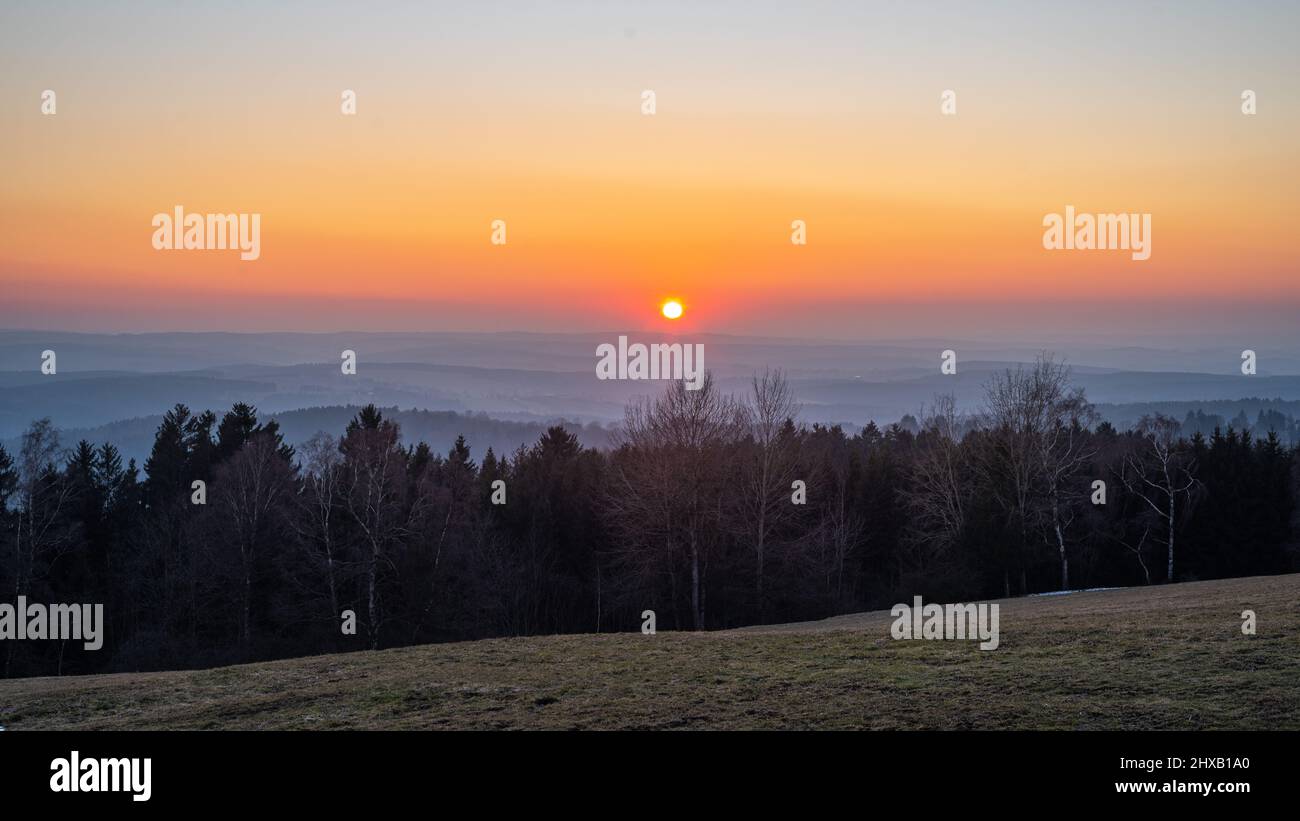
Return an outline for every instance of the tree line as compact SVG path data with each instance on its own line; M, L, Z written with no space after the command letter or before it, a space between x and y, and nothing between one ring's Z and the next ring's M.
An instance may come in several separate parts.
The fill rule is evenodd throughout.
M1180 422L1156 413L1125 432L1101 421L1064 364L1047 355L989 379L982 408L964 414L951 396L939 396L917 416L916 429L870 424L854 435L837 426L799 424L799 406L780 371L756 375L746 396L723 395L709 376L698 391L677 383L630 406L610 448L586 448L563 426L550 427L532 446L476 459L462 436L443 454L424 442L404 443L399 425L373 405L360 410L338 437L322 431L296 449L286 444L277 425L241 402L220 417L178 405L165 415L144 466L124 461L113 445L82 441L66 450L48 418L32 423L14 454L0 448L0 591L30 601L105 604L104 649L87 653L78 642L6 641L0 644L5 676L201 667L253 660L496 636L631 630L653 609L659 628L702 629L806 619L890 606L913 596L952 601L1094 587L1138 585L1294 571L1298 449L1229 428L1183 435ZM355 632L343 630L345 610L354 614Z

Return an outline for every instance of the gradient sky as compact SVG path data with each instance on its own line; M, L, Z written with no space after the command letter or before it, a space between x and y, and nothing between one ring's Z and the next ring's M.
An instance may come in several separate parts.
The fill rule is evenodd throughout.
M0 14L0 326L73 330L535 330L663 327L658 302L677 295L688 308L677 329L851 338L950 331L988 336L1059 329L1133 335L1152 326L1281 333L1294 328L1300 293L1296 216L1300 208L1300 4L1280 3L676 3L6 3ZM242 263L235 252L155 252L150 218L179 204L192 212L261 212L262 258ZM1040 220L1070 204L1085 212L1151 212L1154 253L1143 263L1122 252L1045 252ZM808 246L789 244L791 219L808 222ZM509 244L490 245L490 222L508 220ZM357 91L358 116L338 113L343 88ZM958 92L958 116L939 115L942 90ZM40 114L40 92L57 91L58 114ZM658 114L640 114L641 90L657 92ZM1259 114L1241 115L1240 93L1256 91Z

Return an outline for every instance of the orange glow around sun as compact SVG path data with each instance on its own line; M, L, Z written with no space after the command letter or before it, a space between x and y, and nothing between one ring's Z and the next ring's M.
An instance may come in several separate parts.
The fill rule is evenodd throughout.
M669 300L664 302L661 309L663 316L671 320L679 319L683 313L683 306L678 300Z

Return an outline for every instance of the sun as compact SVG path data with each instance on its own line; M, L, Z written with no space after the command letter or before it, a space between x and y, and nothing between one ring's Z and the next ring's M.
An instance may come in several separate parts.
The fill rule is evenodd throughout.
M683 313L683 306L678 300L669 300L664 302L661 309L663 316L669 319L677 319L681 317Z

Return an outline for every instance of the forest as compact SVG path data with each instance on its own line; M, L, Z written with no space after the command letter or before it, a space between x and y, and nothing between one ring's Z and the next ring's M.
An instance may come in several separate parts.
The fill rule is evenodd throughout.
M296 449L286 444L277 424L241 402L220 415L177 405L165 415L143 466L104 443L64 443L49 418L33 421L16 449L0 452L0 595L50 603L103 603L106 623L103 648L90 652L74 641L3 641L5 677L194 668L321 653L501 636L636 630L644 610L655 610L658 629L698 630L809 619L891 606L914 596L951 601L1286 572L1300 566L1295 538L1297 448L1229 426L1206 432L1157 413L1124 431L1102 421L1061 361L1047 355L989 378L981 408L965 413L951 396L937 396L910 427L869 424L852 436L837 426L801 424L799 405L779 370L756 374L746 396L724 395L707 375L697 391L678 381L630 406L609 448L587 448L559 424L514 453L475 452L462 436L445 451L403 438L399 424L373 405L361 409L342 432L320 432ZM345 610L355 615L356 631L343 631Z

